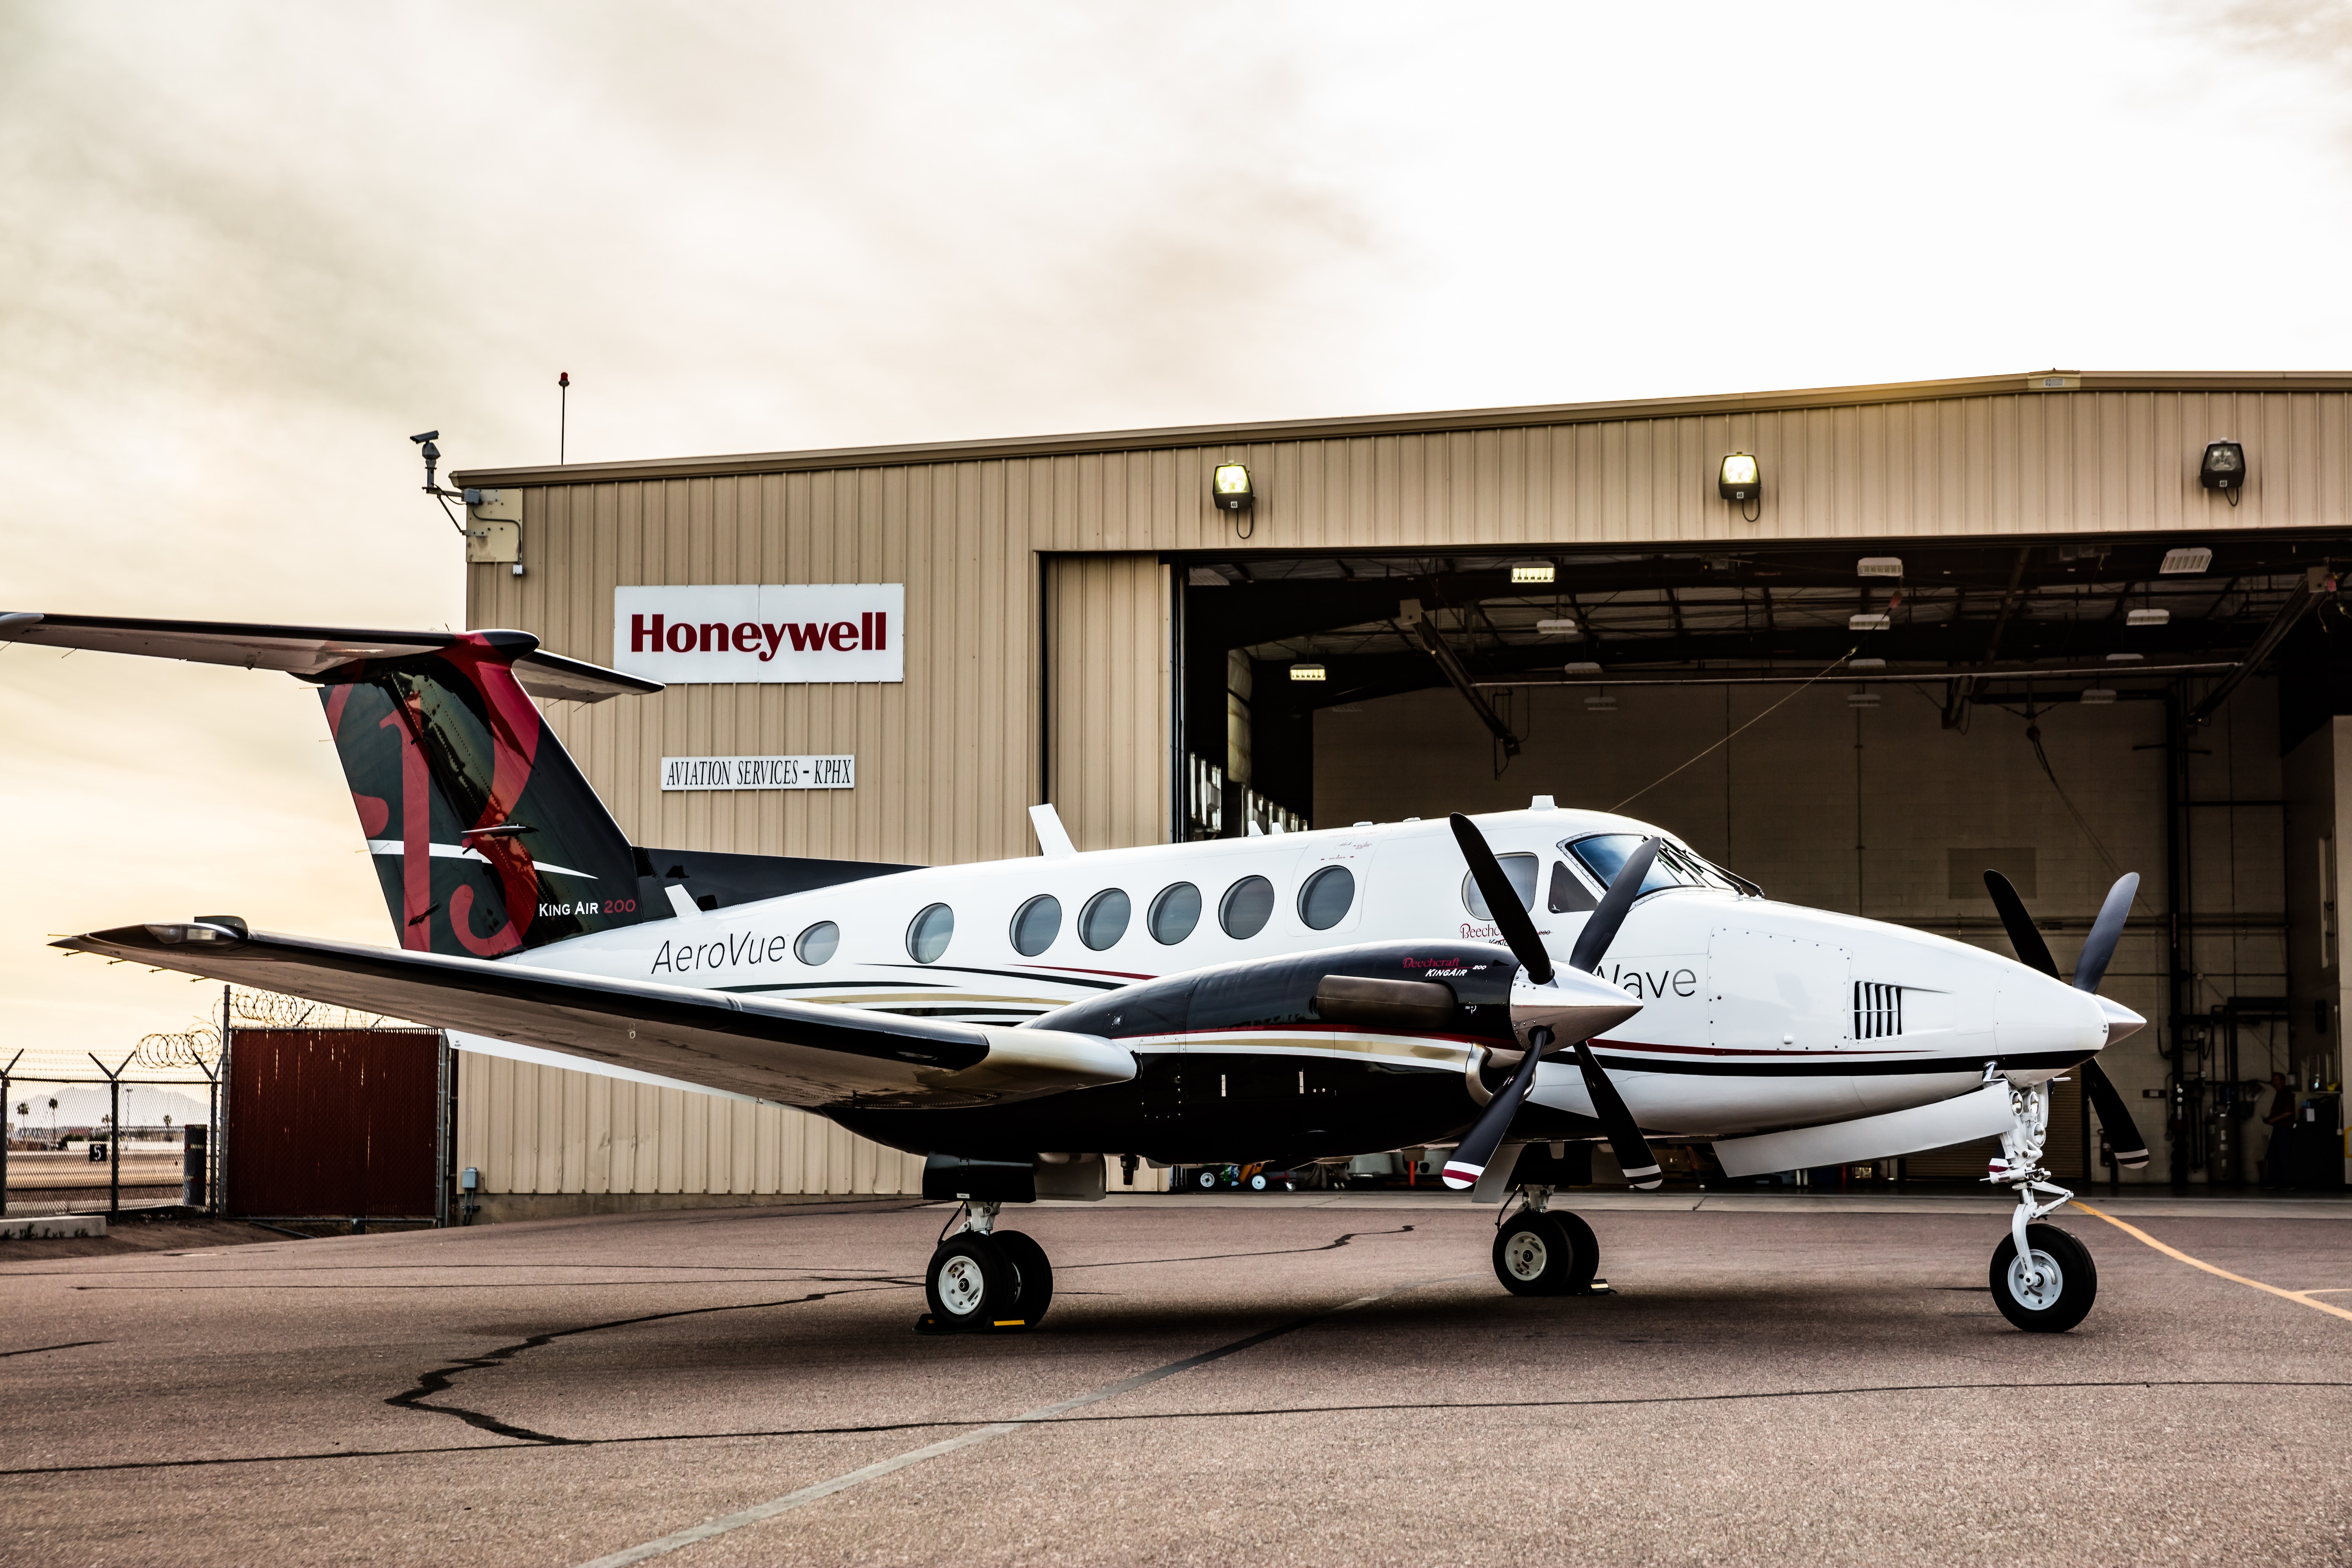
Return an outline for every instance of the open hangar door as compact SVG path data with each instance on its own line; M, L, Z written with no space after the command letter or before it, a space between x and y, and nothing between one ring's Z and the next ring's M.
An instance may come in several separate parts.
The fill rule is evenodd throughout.
M2143 883L2105 990L2152 1023L2105 1060L2157 1156L2137 1181L2226 1184L2256 1180L2274 1069L2305 1089L2316 1148L2342 1074L2333 884L2338 786L2351 799L2352 619L2336 597L2336 563L2352 563L2352 536L2300 531L1927 541L1909 539L1470 553L1171 556L1180 595L1178 801L1186 837L1520 807L1538 795L1654 822L1786 900L1909 925L2006 953L2008 945L1980 874L1997 867L2015 882L2066 972L2115 878L2137 869ZM2103 1177L2095 1121L2072 1108L2052 1152L2075 1179ZM1911 1175L1980 1176L1980 1150L1912 1157ZM2341 1133L2332 1154L2305 1185L2342 1181Z

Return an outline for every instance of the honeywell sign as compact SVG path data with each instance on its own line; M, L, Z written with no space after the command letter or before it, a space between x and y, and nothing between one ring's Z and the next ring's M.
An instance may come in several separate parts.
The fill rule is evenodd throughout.
M671 684L745 683L901 682L904 679L904 584L869 584L624 586L614 589L614 666L623 671Z

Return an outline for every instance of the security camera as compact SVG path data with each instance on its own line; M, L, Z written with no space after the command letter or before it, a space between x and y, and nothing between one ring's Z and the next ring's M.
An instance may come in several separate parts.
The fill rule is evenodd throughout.
M431 442L437 439L438 430L434 430L410 437L412 442L421 444Z

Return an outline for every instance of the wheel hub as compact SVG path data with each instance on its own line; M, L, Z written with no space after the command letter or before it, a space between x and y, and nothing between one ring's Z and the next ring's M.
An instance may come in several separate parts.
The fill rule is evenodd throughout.
M2007 1282L2013 1300L2030 1310L2047 1311L2055 1306L2063 1293L2063 1272L2051 1255L2039 1249L2013 1258L2008 1270Z
M1505 1264L1514 1277L1523 1281L1531 1282L1540 1279L1548 1267L1549 1258L1548 1248L1540 1237L1529 1230L1517 1233L1505 1247Z
M984 1279L978 1260L968 1256L959 1255L949 1259L940 1268L937 1277L938 1292L941 1307L960 1317L969 1315L979 1308L985 1293Z

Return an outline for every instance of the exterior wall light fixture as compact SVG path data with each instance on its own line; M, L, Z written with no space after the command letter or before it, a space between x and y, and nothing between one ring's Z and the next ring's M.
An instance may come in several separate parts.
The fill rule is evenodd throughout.
M1512 583L1516 584L1552 584L1556 578L1556 566L1549 561L1514 563L1510 570Z
M2210 442L2204 449L2199 475L2200 483L2205 489L2222 490L2232 507L2238 504L2240 492L2249 476L2242 445L2235 440L2223 439Z
M1744 518L1752 521L1760 510L1760 467L1753 454L1736 452L1723 457L1719 467L1718 490L1719 498L1742 504ZM1756 511L1746 510L1752 504Z
M1328 679L1326 667L1320 663L1299 662L1292 664L1288 669L1289 679L1295 682L1324 682Z

